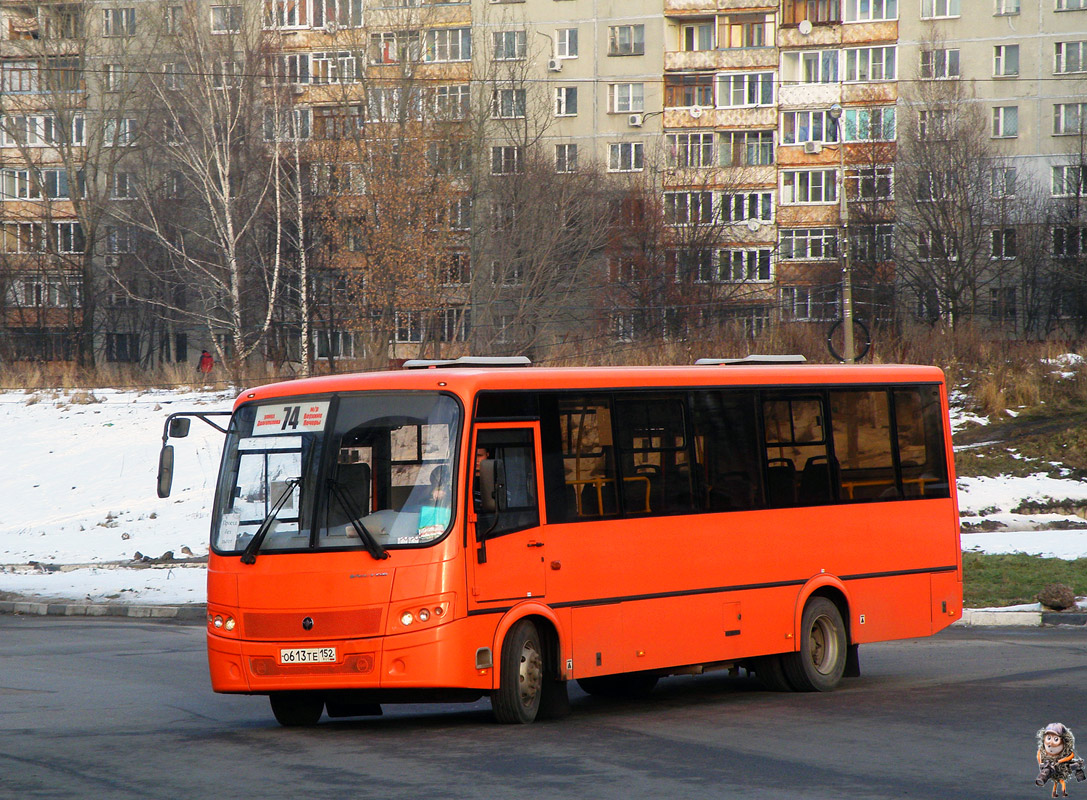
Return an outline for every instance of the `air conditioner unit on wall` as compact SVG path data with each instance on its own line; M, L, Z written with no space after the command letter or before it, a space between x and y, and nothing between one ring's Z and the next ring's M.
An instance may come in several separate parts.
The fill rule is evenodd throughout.
M548 60L547 69L552 72L558 72L562 71L563 65L562 61L557 58L552 58Z
M820 153L822 149L822 145L819 142L809 141L804 143L804 152L807 154L816 154Z
M633 113L628 116L628 125L632 127L642 127L644 120L644 115L639 113Z

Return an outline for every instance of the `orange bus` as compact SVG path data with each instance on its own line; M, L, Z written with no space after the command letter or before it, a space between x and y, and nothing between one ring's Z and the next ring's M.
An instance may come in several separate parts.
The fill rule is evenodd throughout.
M494 366L478 358L388 372L322 377L268 385L242 393L230 418L214 506L208 573L208 652L212 685L216 692L268 695L276 720L288 726L316 724L319 718L379 714L382 703L473 700L489 695L497 720L519 724L566 713L568 681L597 694L645 692L663 675L742 667L774 690L825 691L859 671L858 644L932 634L961 617L962 571L946 391L941 371L933 367L705 363L689 367L551 368ZM159 471L168 489L171 461Z

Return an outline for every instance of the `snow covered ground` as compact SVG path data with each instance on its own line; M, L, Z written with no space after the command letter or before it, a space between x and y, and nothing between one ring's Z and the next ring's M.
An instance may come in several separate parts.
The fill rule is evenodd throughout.
M169 551L176 560L207 556L208 516L223 435L194 419L188 439L175 441L175 477L172 497L164 500L156 496L155 479L164 420L170 412L184 410L230 410L234 394L96 390L92 392L0 393L0 461L5 469L0 494L0 592L98 602L125 601L152 604L200 603L204 601L204 570L201 564L147 564L141 558L160 559ZM1087 500L1087 484L1038 474L1027 478L960 478L959 500L964 522L997 521L1013 531L963 534L963 548L988 552L1025 552L1068 558L1087 556L1087 530L1036 530L1042 525L1083 523L1076 517L1057 514L1022 515L1011 512L1024 501ZM138 568L117 568L117 562L143 565Z

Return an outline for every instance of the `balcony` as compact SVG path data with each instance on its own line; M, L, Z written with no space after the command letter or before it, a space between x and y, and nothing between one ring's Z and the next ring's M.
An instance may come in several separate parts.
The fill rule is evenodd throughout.
M778 102L783 107L828 107L841 101L841 85L837 83L795 83L787 84L783 83L779 88Z
M759 47L757 48L735 48L719 50L689 51L670 51L665 53L665 71L673 71L723 70L732 69L777 69L777 50L772 47Z

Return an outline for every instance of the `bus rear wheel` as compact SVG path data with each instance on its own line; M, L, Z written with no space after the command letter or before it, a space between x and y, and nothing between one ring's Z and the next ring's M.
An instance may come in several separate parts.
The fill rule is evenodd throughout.
M798 691L830 691L838 685L845 671L848 644L844 622L837 606L826 597L815 597L808 602L802 614L799 651L782 657L785 673L790 684Z
M320 694L309 692L277 692L269 695L270 704L275 718L284 727L307 727L316 725L322 715L324 708L324 699Z
M498 689L492 692L492 709L498 722L508 724L526 724L534 721L539 710L544 687L545 670L539 633L534 623L528 619L517 622L506 636L502 648Z

